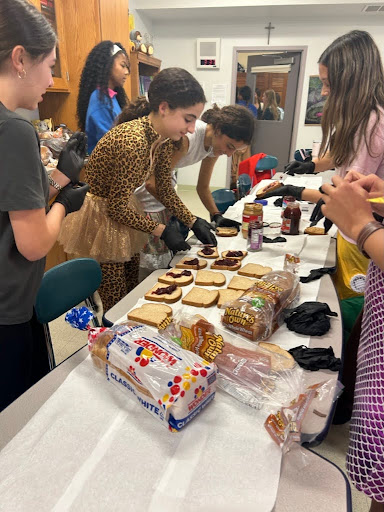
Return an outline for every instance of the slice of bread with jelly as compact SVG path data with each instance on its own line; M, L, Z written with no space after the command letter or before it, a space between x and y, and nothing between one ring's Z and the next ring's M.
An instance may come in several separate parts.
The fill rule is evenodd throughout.
M159 302L173 303L178 301L182 295L181 288L174 284L168 285L158 282L154 287L145 294L144 299Z
M191 271L186 269L182 269L172 268L158 278L158 282L169 284L175 284L178 286L187 286L193 282L193 276Z
M176 268L189 269L197 270L205 268L207 265L207 261L203 259L195 258L194 258L190 256L185 257L176 264Z
M247 256L248 252L244 250L240 251L234 250L226 250L228 251L223 251L221 254L223 259L227 258L231 258L236 259L240 261L241 260L246 256Z
M221 258L223 259L218 259L214 261L211 265L211 269L236 271L236 270L240 269L241 265L241 261L235 259L229 258Z
M218 258L219 257L219 253L218 252L217 247L212 247L208 246L203 248L197 252L197 255L203 258L214 259Z

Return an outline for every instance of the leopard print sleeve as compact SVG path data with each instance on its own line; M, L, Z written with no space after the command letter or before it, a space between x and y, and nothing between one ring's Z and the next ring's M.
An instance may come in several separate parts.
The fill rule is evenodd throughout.
M160 152L156 163L155 172L156 188L160 201L167 208L179 219L187 225L191 225L194 219L193 215L187 208L176 193L172 183L171 160L172 162L173 147L171 142L166 143Z
M133 195L136 188L143 184L147 178L150 163L149 158L150 144L149 146L138 129L138 133L132 133L132 131L117 130L115 143L118 156L115 160L114 169L110 178L108 198L108 213L111 218L118 222L144 232L151 233L159 224L139 214L131 205L130 199Z

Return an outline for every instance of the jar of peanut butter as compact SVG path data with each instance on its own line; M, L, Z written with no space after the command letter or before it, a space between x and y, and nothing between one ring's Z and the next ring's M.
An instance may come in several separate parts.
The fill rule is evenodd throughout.
M263 208L262 204L256 203L245 203L243 212L242 225L242 234L245 239L249 238L248 237L249 225L250 222L254 222L262 225L263 221Z

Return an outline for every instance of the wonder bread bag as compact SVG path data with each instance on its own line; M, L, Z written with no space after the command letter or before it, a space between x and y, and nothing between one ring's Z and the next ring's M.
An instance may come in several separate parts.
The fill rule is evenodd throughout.
M178 431L196 416L215 397L217 366L213 363L209 363L198 355L183 349L178 345L144 325L133 322L113 326L109 328L89 328L89 320L81 318L81 314L75 311L86 310L90 313L85 307L69 311L66 320L73 325L81 323L80 329L88 324L88 345L95 366L102 370L108 380L117 386L126 394L135 400L160 422L172 431ZM73 315L78 317L75 321Z
M282 321L282 310L292 305L299 297L300 292L299 277L291 272L282 270L270 272L261 278L256 280L253 286L246 291L239 299L230 302L225 305L224 313L221 318L223 325L230 330L247 338L253 341L263 340L269 338Z

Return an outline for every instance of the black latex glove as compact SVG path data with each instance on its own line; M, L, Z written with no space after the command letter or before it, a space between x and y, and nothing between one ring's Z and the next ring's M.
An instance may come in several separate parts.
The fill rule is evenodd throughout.
M305 188L306 187L300 187L292 185L284 185L280 187L265 193L266 194L261 197L264 199L276 196L292 196L299 200L301 200L302 193Z
M84 165L84 160L86 155L87 145L87 135L82 132L75 132L69 140L60 154L57 165L57 169L68 177L74 184L78 183L80 172Z
M315 168L315 164L313 161L301 162L294 160L290 162L284 167L284 172L287 174L291 175L298 174L310 174L314 173Z
M309 348L304 345L293 348L288 351L299 365L306 370L315 371L322 369L328 369L332 371L339 371L341 367L341 359L335 357L334 352L332 347L326 348Z
M180 231L179 232L178 226L176 220L169 221L160 238L164 241L168 248L175 253L179 251L185 251L191 248L189 244L185 241L184 237Z
M285 242L288 240L284 237L280 236L278 236L274 238L273 239L265 236L263 236L263 242L266 243L280 243Z
M304 276L300 277L300 282L305 283L307 283L321 278L322 276L327 274L332 275L336 272L336 267L321 267L323 268L319 268L310 270L310 274L308 276Z
M210 224L205 220L201 218L197 217L192 227L192 229L197 238L204 244L207 245L217 246L217 241L215 236L212 232L213 228L211 224Z
M78 185L69 184L65 187L60 192L57 196L54 202L57 202L61 204L65 207L66 215L79 210L83 204L85 196L89 189L89 185L80 181Z
M305 302L293 309L288 310L284 310L284 320L287 325L288 329L297 333L315 336L320 336L326 333L330 328L330 321L328 316L338 316L336 312L332 312L327 304L313 301Z
M324 202L321 198L317 203L311 215L310 220L310 227L317 225L317 224L324 216L324 215L321 210L321 206L325 203ZM332 221L326 218L324 218L324 224L323 222L325 233L325 234L328 233L329 229L332 227L333 223Z
M216 227L236 227L239 232L241 224L238 222L224 217L220 214L218 213L212 216L212 221L215 222Z

